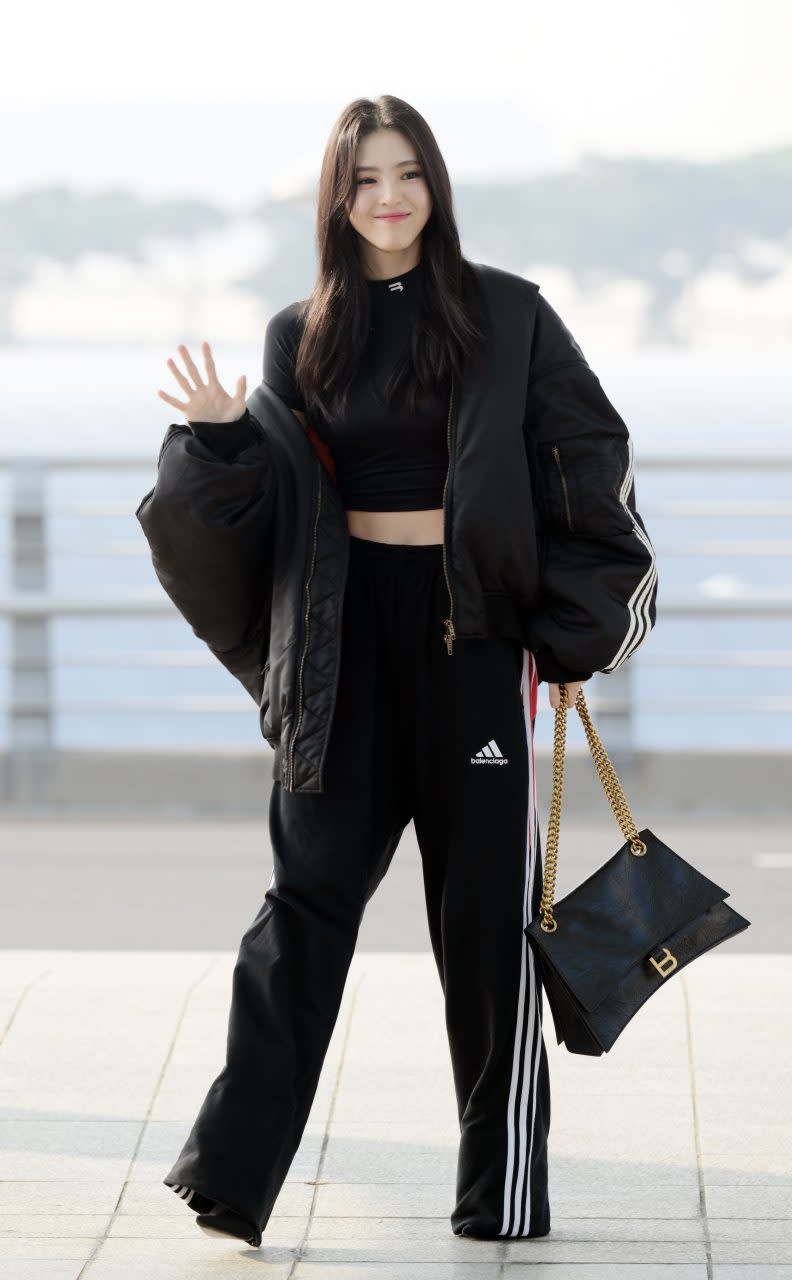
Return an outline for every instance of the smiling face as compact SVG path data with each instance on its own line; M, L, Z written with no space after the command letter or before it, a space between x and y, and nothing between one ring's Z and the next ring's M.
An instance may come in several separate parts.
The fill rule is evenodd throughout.
M356 159L356 194L349 214L351 223L362 239L361 258L366 276L386 279L408 269L420 260L420 235L431 213L432 201L414 146L404 134L394 129L380 129L367 134L359 144ZM392 218L386 215L407 215Z

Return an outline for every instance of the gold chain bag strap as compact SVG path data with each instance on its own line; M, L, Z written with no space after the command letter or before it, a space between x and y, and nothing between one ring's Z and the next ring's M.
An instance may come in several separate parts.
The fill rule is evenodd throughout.
M566 735L567 689L562 682L555 717L553 749L553 784L540 909L524 930L532 946L553 1018L558 1043L564 1043L570 1052L596 1056L608 1051L636 1012L660 986L698 956L749 926L750 922L725 903L728 891L715 884L646 828L638 831L616 772L594 728L581 687L573 704L581 719L599 779L626 841L618 851L576 888L554 905Z
M546 846L541 910L543 918L540 927L547 932L553 932L557 926L552 910L555 891L566 740L566 722L567 692L565 684L560 684L562 706L557 709L554 726L553 759L553 785ZM613 765L595 729L581 687L574 705L581 719L600 782L622 832L629 842L631 851L636 856L645 856L647 849L645 842L641 839Z

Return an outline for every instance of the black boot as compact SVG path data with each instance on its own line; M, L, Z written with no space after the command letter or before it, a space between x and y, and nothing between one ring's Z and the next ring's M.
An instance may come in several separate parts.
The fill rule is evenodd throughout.
M207 1234L220 1235L241 1239L253 1247L259 1247L262 1239L262 1232L245 1219L218 1201L209 1212L198 1214L196 1218L197 1225Z

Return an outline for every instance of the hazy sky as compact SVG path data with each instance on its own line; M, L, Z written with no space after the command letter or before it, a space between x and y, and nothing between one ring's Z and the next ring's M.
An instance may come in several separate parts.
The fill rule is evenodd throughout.
M316 172L331 122L349 99L389 92L407 99L427 116L455 179L524 174L570 165L584 153L683 156L706 160L789 143L792 122L788 72L792 6L783 0L669 0L662 6L615 0L472 5L422 4L299 3L255 6L230 0L218 5L145 0L119 10L103 1L75 0L68 4L13 4L0 54L0 135L3 139L0 191L8 193L34 183L61 181L94 190L111 183L129 184L145 195L206 195L237 206Z

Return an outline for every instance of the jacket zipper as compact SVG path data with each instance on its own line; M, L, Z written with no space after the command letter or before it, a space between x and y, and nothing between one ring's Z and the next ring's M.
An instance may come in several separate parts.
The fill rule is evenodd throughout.
M321 465L317 457L316 464L318 475L316 506L313 528L312 551L311 564L308 577L305 583L306 607L304 618L304 642L298 672L298 702L297 717L289 748L287 764L288 790L294 791L294 751L295 743L301 724L303 713L303 670L309 639L309 621L311 605L310 584L316 560L317 538L317 529L321 505Z
M453 642L456 637L453 619L454 605L453 596L448 571L446 548L446 525L447 521L446 504L446 495L452 462L451 427L453 395L453 379L452 379L446 432L447 440L448 464L444 486L442 502L444 514L443 521L443 538L442 551L444 572L449 600L449 615L444 621L444 642L449 656L453 651Z
M554 444L552 450L558 470L562 486L566 511L567 523L570 531L574 531L571 513L567 483L562 467L560 453L558 446Z

